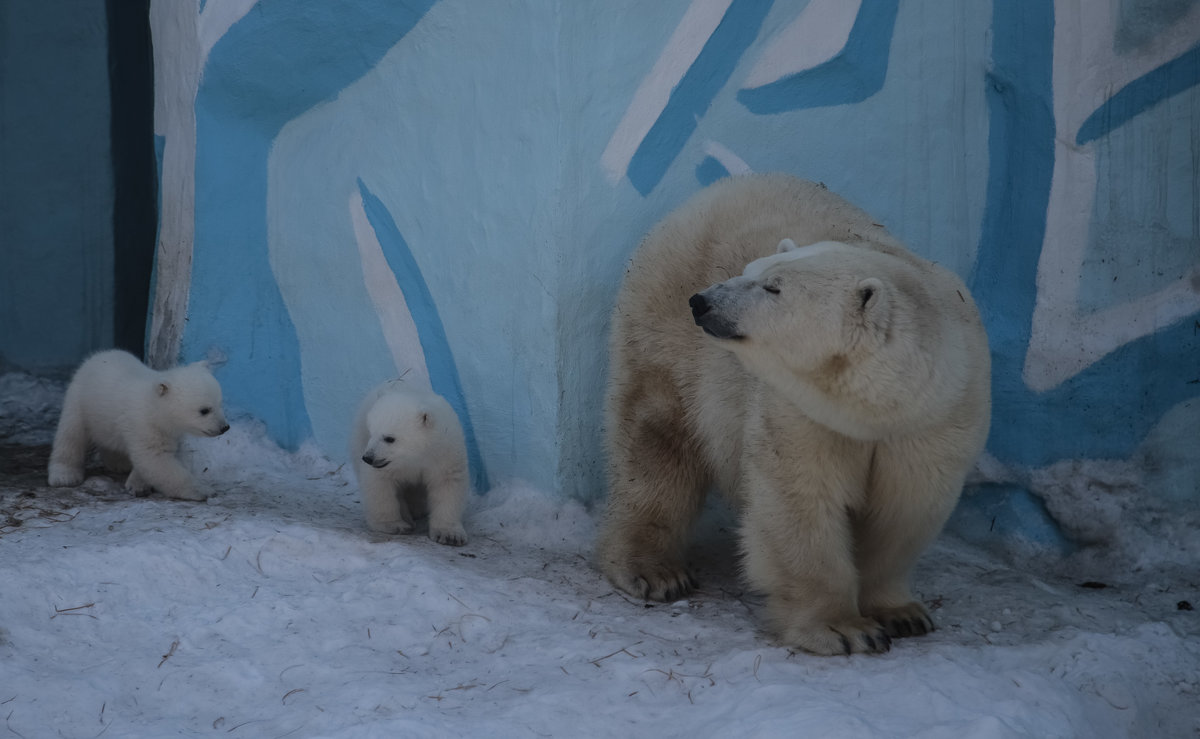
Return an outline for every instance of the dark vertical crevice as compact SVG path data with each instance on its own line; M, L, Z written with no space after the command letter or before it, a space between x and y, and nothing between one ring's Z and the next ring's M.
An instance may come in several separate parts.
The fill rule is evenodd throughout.
M153 127L153 62L148 0L106 0L109 49L108 57L111 105L111 151L114 179L114 269L113 336L115 345L140 357L144 356L145 330L157 227L157 176Z

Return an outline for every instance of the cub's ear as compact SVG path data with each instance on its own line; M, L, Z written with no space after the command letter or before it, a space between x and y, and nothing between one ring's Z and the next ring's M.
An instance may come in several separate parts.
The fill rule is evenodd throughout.
M881 333L886 330L889 321L890 301L885 284L876 277L861 279L856 288L854 306L855 315L864 327Z
M777 249L777 253L783 253L792 251L798 248L795 242L789 238L784 238L779 243Z
M419 414L421 425L425 428L433 429L434 423L434 419L432 414L428 411L422 410Z
M164 396L168 393L169 389L168 384L164 383L159 383L156 389L158 396Z

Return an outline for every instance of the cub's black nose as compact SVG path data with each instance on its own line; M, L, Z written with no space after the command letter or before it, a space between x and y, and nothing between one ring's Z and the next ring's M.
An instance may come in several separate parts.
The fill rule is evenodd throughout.
M375 462L374 456L368 453L362 456L362 461L372 466Z
M229 431L230 427L228 423L222 425L220 432L222 434L228 431Z
M694 318L698 319L709 311L711 306L704 296L698 293L690 296L689 303Z

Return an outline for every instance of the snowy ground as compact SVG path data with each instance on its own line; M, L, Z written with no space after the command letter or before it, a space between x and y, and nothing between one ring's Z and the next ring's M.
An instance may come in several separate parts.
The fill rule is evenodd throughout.
M240 422L222 438L194 442L191 463L216 493L206 504L132 498L99 470L80 489L45 489L43 472L62 385L11 373L0 378L0 734L24 737L161 736L198 733L238 737L481 736L1200 737L1200 615L1185 606L1200 601L1194 527L1175 525L1169 535L1194 538L1162 547L1162 559L1094 548L1065 559L1021 547L988 552L947 533L923 559L916 585L941 628L929 637L899 640L887 655L820 659L773 645L758 629L762 600L741 590L732 561L730 539L714 516L697 550L697 568L705 588L686 602L649 607L616 594L587 563L594 522L584 507L512 483L475 500L465 522L472 541L464 548L441 547L422 536L384 538L365 533L352 477L310 449L289 455L270 444L254 423Z

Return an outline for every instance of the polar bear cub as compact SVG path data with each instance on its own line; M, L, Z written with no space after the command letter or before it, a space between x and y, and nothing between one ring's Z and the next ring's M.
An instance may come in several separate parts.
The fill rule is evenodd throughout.
M214 437L230 429L223 414L221 389L206 363L200 362L163 371L152 370L132 355L118 349L92 354L76 371L66 391L49 463L48 482L54 487L75 486L84 481L86 456L91 446L97 447L104 465L115 472L129 472L125 487L136 494L146 494L153 489L170 498L200 501L207 497L175 455L183 434Z
M630 264L614 310L606 417L610 498L597 549L598 564L613 583L634 596L673 601L695 586L684 557L690 528L711 486L728 495L739 509L742 564L750 584L766 594L767 624L783 643L819 654L886 651L895 637L923 634L934 627L926 609L910 592L909 576L916 559L941 529L959 498L965 476L985 443L990 419L990 359L986 335L968 289L954 273L909 252L868 215L820 185L781 175L760 175L723 180L694 197L648 234Z
M429 514L429 537L442 544L457 546L466 545L467 537L461 521L467 498L469 474L464 435L456 414L447 401L436 393L412 388L400 380L391 380L373 389L363 400L354 423L350 452L361 493L368 529L384 533L410 533L414 520Z

